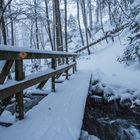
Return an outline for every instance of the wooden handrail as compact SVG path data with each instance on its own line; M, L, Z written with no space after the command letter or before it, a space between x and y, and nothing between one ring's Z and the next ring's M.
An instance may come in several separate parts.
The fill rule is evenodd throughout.
M35 49L23 48L10 46L10 47L5 46L1 45L0 46L0 60L12 60L27 59L38 59L53 58L58 58L73 57L75 56L76 58L77 54L75 53L71 53L59 51L55 51L41 50Z
M48 79L48 78L52 78L51 77L56 75L57 74L61 73L67 70L76 65L76 63L73 63L72 61L72 63L68 65L64 65L57 67L57 69L56 70L50 69L45 70L44 72L40 72L36 74L34 74L27 76L24 80L20 81L14 81L10 84L4 85L5 86L0 86L0 100L2 100L21 91L32 86L37 84Z

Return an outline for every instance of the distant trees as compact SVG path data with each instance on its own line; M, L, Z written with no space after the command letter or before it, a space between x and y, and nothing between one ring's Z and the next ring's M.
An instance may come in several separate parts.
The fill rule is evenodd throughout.
M70 36L69 33L70 30L74 32L79 32L80 41L82 46L88 46L91 42L95 35L98 31L102 31L103 34L106 35L106 26L104 21L106 20L108 25L116 28L121 26L122 24L134 22L135 18L138 14L137 5L134 9L132 6L135 0L71 0L77 7L76 12L77 10L77 17L73 13L69 14L68 7L70 3L66 0L43 0L45 1L39 0L27 0L23 1L15 0L14 1L10 0L1 0L0 3L0 43L7 44L15 45L25 47L29 47L33 48L42 49L48 48L52 50L64 51L68 51L68 40ZM88 55L91 53L88 47L87 48Z

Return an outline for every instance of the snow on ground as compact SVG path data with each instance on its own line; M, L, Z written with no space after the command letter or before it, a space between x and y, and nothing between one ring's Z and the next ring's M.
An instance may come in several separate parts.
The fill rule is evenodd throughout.
M126 42L127 41L122 39L121 42L116 38L115 41L115 43L112 43L106 44L106 42L103 42L93 47L92 46L94 54L87 56L86 55L82 57L78 60L78 65L80 69L86 69L92 71L93 74L98 78L100 77L104 82L117 85L120 86L128 87L134 89L140 89L140 77L139 79L140 71L140 64L136 64L129 67L119 63L118 61L117 63L117 58L122 55L122 53L125 47Z
M99 138L97 138L97 137L93 135L89 135L87 131L82 130L81 133L81 135L80 140L99 140Z
M15 116L12 115L11 112L5 110L0 117L0 122L13 123L16 121Z
M6 128L0 127L0 140L47 140L78 140L80 134L83 117L84 110L86 98L88 91L89 81L91 74L89 71L79 70L76 74L71 77L70 76L70 80L66 81L62 84L57 84L57 92L55 93L50 94L46 97L36 106L33 109L26 113L25 118L24 120L20 121L18 121L10 127Z

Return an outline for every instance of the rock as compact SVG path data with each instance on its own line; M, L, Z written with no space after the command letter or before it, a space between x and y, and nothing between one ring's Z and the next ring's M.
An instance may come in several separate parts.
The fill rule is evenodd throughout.
M93 86L99 83L99 80L94 80L92 83Z
M80 139L81 140L100 140L100 139L93 135L89 135L87 131L82 130L81 132Z
M98 104L100 104L104 103L104 100L102 96L92 95L91 98L94 100L92 101Z
M130 98L126 98L121 100L120 101L120 106L124 109L130 109L130 108L132 104L132 102Z
M103 94L104 92L104 99L108 101L109 101L109 100L113 95L114 97L114 93L112 89L113 88L107 87L105 87L104 90Z
M103 95L103 90L104 92L102 85L100 84L98 84L92 87L92 95L104 96Z
M138 98L134 101L134 105L138 107L140 107L140 99Z

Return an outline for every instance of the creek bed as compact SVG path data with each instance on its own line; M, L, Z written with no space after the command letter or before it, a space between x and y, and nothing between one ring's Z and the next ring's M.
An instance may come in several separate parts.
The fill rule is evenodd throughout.
M89 91L89 95L88 95L86 104L84 117L82 129L83 130L88 132L89 136L92 135L96 136L101 140L140 140L140 107L136 106L132 108L132 104L130 100L127 99L129 98L125 98L125 102L121 102L123 101L119 98L115 98L109 102L105 97L104 93L104 89L105 85L102 89L97 88L93 90L93 86L95 87L100 82L94 81L94 83L91 83L91 87ZM85 139L81 138L81 140L94 140L94 138L87 138ZM110 93L110 97L114 94Z

